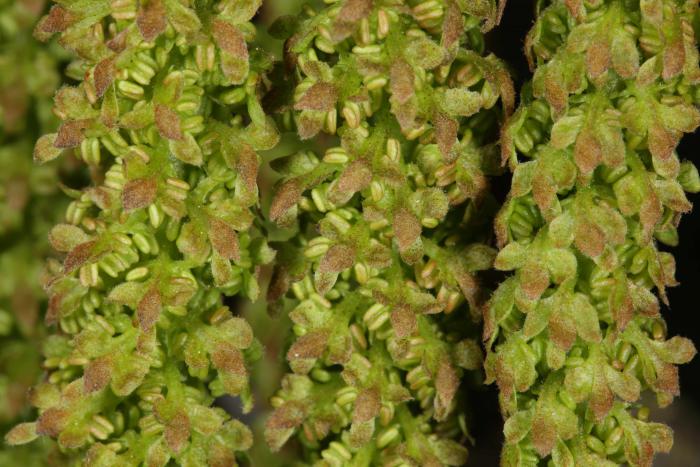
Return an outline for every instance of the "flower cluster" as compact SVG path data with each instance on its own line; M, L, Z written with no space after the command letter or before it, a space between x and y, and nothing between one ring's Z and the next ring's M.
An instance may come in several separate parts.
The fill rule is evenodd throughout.
M514 466L540 465L543 458L556 466L585 465L651 465L653 454L670 450L673 434L667 426L648 421L649 409L639 401L642 391L653 391L660 406L668 405L679 392L677 364L688 362L696 353L692 342L680 337L668 338L659 302L667 304L666 288L675 285L673 256L658 245L676 246L678 219L692 208L684 192L700 192L700 178L692 163L680 160L674 149L683 133L692 132L700 123L700 68L692 24L698 2L666 0L556 0L544 3L525 45L535 76L521 97L522 103L503 130L502 153L514 172L510 194L495 223L500 248L495 268L515 272L498 287L487 307L484 332L488 353L485 365L489 379L498 382L506 439L501 463Z
M276 408L266 424L266 439L277 450L294 434L304 447L304 461L321 465L461 465L466 461L468 432L461 381L477 379L483 356L477 342L482 294L477 272L491 267L496 252L487 245L496 204L489 191L488 177L499 173L498 123L513 108L513 87L503 64L492 55L485 56L483 32L499 20L501 5L494 2L346 0L315 10L307 6L302 18L280 17L270 31L286 40L284 62L289 93L274 93L269 102L287 128L295 129L302 140L310 140L305 149L273 161L271 167L281 175L270 204L269 218L288 232L289 239L275 246L278 256L267 299L289 313L295 337L286 354L291 369L271 403Z
M506 0L56 0L0 0L0 351L0 430L12 449L0 450L0 464L230 466L256 463L252 431L237 417L250 411L268 383L248 378L268 336L268 357L283 347L286 360L264 428L266 459L291 441L300 466L465 465L474 421L467 418L470 385L496 381L505 424L502 466L651 465L654 455L672 448L672 429L649 420L648 396L663 408L679 393L678 367L697 353L689 339L668 336L661 309L669 305L666 289L676 285L674 257L666 250L677 245L679 219L692 208L686 192L700 192L699 171L675 152L681 137L700 126L700 66L695 32L700 14L697 0L536 0L536 22L524 43L532 74L515 111L515 92L505 64L487 51L485 34L500 22ZM273 333L255 332L240 310L258 299L280 320ZM500 207L491 179L512 169L510 192ZM301 13L271 20L281 6ZM289 342L273 342L290 322Z
M259 269L275 257L256 223L258 150L274 147L278 138L274 124L263 112L259 101L266 88L265 73L272 61L269 56L249 45L257 33L250 21L261 2L236 0L194 2L167 0L101 2L66 0L54 5L37 26L34 35L43 40L56 34L59 43L76 57L66 71L79 85L60 87L54 98L54 113L62 120L57 132L41 136L34 149L34 158L43 164L65 153L73 153L88 166L93 181L85 190L65 189L72 197L63 222L50 229L49 240L54 249L65 254L63 262L49 262L43 283L50 299L45 321L59 330L44 341L46 380L33 389L30 400L39 410L38 421L19 425L8 434L9 443L26 443L40 435L56 438L61 449L88 465L165 465L172 460L182 465L232 465L252 441L249 428L212 404L215 397L226 394L239 396L246 412L252 403L247 366L261 351L248 324L230 309L224 297L257 298Z

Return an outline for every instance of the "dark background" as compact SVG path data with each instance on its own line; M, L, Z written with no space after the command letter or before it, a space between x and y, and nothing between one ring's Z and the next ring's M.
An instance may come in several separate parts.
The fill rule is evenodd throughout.
M668 324L669 335L681 335L691 339L700 347L700 320L697 316L700 310L700 213L696 211L684 216L679 229L680 245L670 250L676 258L677 268L676 278L682 284L669 291L670 307L661 310ZM690 363L680 367L681 395L669 408L658 410L651 418L668 424L675 430L675 444L671 454L657 456L655 466L700 467L700 355ZM510 65L517 91L531 75L523 51L524 39L534 20L533 1L511 0L507 4L501 24L487 36L489 50ZM502 421L498 410L497 389L493 385L474 395L474 420L478 420L478 426L474 427L475 444L472 448L469 465L478 466L497 466L502 440ZM685 136L678 149L679 158L693 160L696 165L700 164L697 156L700 145L700 130L693 134ZM695 204L700 203L700 195L689 194L689 200ZM650 407L656 404L650 400Z

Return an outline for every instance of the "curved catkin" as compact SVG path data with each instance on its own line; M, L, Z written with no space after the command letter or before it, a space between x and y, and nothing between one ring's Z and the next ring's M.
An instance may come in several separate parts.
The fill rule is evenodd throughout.
M10 444L26 443L40 435L57 439L59 447L85 465L235 465L240 452L249 449L253 437L246 426L212 405L214 398L226 394L240 397L244 412L252 405L247 366L261 352L248 324L223 303L224 296L257 297L259 266L270 262L274 254L254 223L257 201L258 150L272 147L278 139L274 124L263 112L259 102L270 57L249 46L256 32L250 21L261 2L232 0L198 2L154 0L146 1L81 2L63 1L53 6L34 31L41 40L56 34L58 42L76 56L66 71L79 85L61 87L54 97L54 112L62 121L57 131L40 137L33 158L44 163L70 151L87 164L93 182L84 190L67 190L74 198L66 210L64 221L51 229L48 239L56 250L65 254L63 262L50 262L44 284L50 300L45 320L56 330L44 343L46 379L31 392L31 401L39 410L38 421L17 426L7 437Z
M476 340L482 295L476 272L490 268L496 251L487 246L495 202L489 192L489 176L499 173L498 122L513 106L512 83L500 60L484 54L483 31L497 23L502 5L494 2L333 0L318 11L306 4L300 17L280 17L270 32L286 39L284 63L289 90L270 99L285 125L307 141L305 149L271 162L281 177L270 203L269 218L291 231L291 240L274 245L279 254L267 299L289 313L295 337L286 354L291 370L271 402L275 409L265 425L268 444L276 451L294 436L303 444L303 462L315 465L461 465L466 462L468 437L463 381L474 378L483 358Z
M556 0L544 3L525 44L535 76L522 95L522 104L502 132L503 159L514 169L510 196L497 218L496 227L501 249L495 261L496 268L514 272L493 295L487 308L484 334L488 351L486 362L488 379L498 382L506 442L502 455L502 466L541 465L544 459L555 466L628 464L648 467L656 452L668 452L672 445L671 428L648 420L649 409L640 402L642 392L654 393L659 406L667 406L679 392L677 365L688 362L696 353L692 342L681 337L667 338L660 302L667 305L666 287L675 286L673 257L662 245L675 246L678 241L676 227L682 214L692 208L684 192L700 192L698 172L691 162L680 160L674 149L683 133L691 132L700 124L698 55L692 26L697 1Z
M74 166L68 160L36 168L32 162L32 145L41 132L55 129L58 120L51 115L51 98L60 81L59 65L61 58L55 49L42 47L31 40L32 30L41 13L41 4L10 0L0 2L0 272L0 400L0 436L4 436L14 425L33 416L25 394L41 377L41 344L46 331L40 320L47 304L40 286L43 262L52 252L46 238L53 223L60 221L61 210L68 203L58 186L59 173L71 174ZM0 465L40 465L49 455L57 457L50 441L19 448L0 447Z

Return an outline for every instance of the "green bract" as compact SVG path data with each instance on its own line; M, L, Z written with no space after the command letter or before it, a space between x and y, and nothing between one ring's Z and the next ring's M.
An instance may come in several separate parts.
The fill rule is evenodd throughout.
M486 363L488 378L498 383L505 422L506 445L502 455L502 465L535 465L547 458L556 466L591 465L650 465L655 453L669 451L673 434L667 426L647 421L649 410L638 401L643 390L655 392L658 404L665 407L679 392L677 364L687 363L695 354L693 343L681 337L667 338L658 300L667 303L665 288L675 285L673 256L657 247L658 243L674 246L678 241L676 227L681 215L691 209L684 192L700 191L696 168L688 161L681 162L674 150L683 132L691 132L700 124L698 55L691 22L698 6L696 1L643 0L639 1L542 1L539 17L526 41L526 52L535 71L533 79L522 95L522 104L503 130L502 155L514 171L510 196L495 221L500 248L495 268L514 272L491 297L486 316L484 334L489 351Z
M316 465L462 465L466 460L467 422L465 418L465 392L459 384L481 366L482 353L475 339L483 295L476 272L490 268L495 252L487 244L495 203L488 190L488 176L500 173L496 142L498 120L513 107L513 87L503 64L491 55L485 57L482 31L496 23L501 12L495 2L390 1L350 0L332 3L317 11L307 7L303 18L280 18L271 30L285 38L285 62L289 93L273 101L286 125L295 127L301 140L311 139L308 148L272 162L272 168L282 175L270 204L269 217L280 226L291 228L292 238L274 246L280 251L267 298L289 312L296 338L286 354L291 369L271 403L276 408L266 425L266 439L277 450L296 432L304 447L304 462Z

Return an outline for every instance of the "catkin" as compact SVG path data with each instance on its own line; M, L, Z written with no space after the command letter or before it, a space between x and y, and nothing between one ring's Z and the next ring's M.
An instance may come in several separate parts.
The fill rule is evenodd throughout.
M657 0L625 1L582 0L542 2L537 21L526 39L526 51L535 75L521 95L522 104L503 129L502 155L513 171L512 190L495 223L500 248L495 268L514 272L493 294L486 312L484 335L489 353L485 361L489 380L498 382L506 442L500 463L510 466L540 465L543 459L555 466L592 465L651 465L654 454L671 450L671 428L648 420L649 411L639 399L644 392L654 393L659 406L667 406L679 392L677 365L690 361L696 349L688 339L668 336L659 309L668 304L666 288L676 285L674 257L659 245L676 246L679 217L692 208L684 192L700 192L698 170L688 161L680 161L675 149L683 133L691 132L700 124L698 52L691 23L698 2Z
M489 177L500 173L497 139L499 122L513 107L513 86L503 64L492 55L485 55L483 32L497 23L502 5L488 2L347 0L315 10L306 5L303 19L281 18L272 28L283 33L289 92L270 102L284 125L309 142L305 149L271 162L281 176L271 201L268 217L294 234L290 240L276 245L279 254L267 299L288 312L296 338L285 354L291 369L271 402L275 410L265 425L268 443L276 450L294 435L304 447L303 461L313 465L342 466L463 465L467 458L466 382L481 368L482 354L476 339L483 295L477 272L491 267L495 251L487 245L496 202L489 191Z
M250 22L260 2L237 1L183 2L172 0L106 2L60 1L39 23L34 34L44 40L55 34L59 43L75 57L66 72L80 84L61 87L54 97L54 112L62 121L57 131L40 137L33 156L44 163L70 151L90 168L92 184L74 192L63 223L53 226L48 238L54 248L65 255L62 263L52 263L44 284L50 300L45 320L57 330L45 343L47 378L32 391L31 400L39 410L38 421L19 425L7 436L12 443L25 443L40 435L57 439L59 446L86 465L233 465L253 441L248 427L211 403L224 394L239 396L245 412L253 403L248 383L248 365L261 351L249 325L224 303L224 297L257 298L259 268L275 257L256 225L258 150L275 146L278 136L272 120L265 116L259 101L266 88L264 76L272 60L249 45L257 32Z

